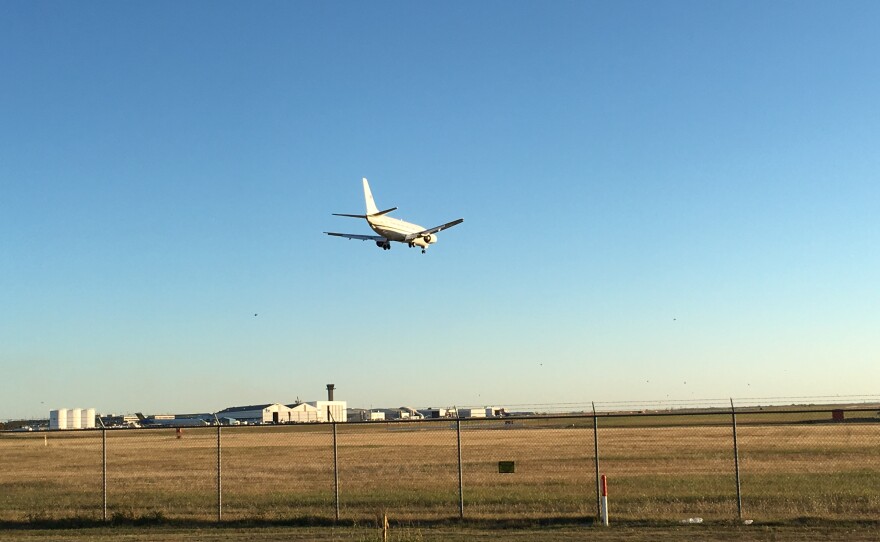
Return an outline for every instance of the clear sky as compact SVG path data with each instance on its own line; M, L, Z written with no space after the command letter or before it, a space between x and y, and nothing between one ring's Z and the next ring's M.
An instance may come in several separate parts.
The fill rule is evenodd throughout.
M352 406L425 406L872 394L880 393L880 3L871 1L371 2L35 2L0 2L0 419L44 415L53 407L95 407L101 412L211 411L234 405L321 399L330 381ZM323 230L370 234L365 222L330 214L364 212L360 178L369 177L379 208L400 207L394 215L429 227L463 216L465 223L442 233L426 255L398 244L386 252L369 243L327 237Z

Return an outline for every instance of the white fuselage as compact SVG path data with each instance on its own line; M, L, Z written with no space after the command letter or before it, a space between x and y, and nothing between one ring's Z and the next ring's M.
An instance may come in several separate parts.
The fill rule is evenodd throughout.
M426 229L422 226L387 216L381 215L382 216L367 217L367 221L374 232L383 237L392 241L403 242L410 244L410 246L419 246L424 248L437 241L436 234L427 235L406 241L407 235L424 231Z

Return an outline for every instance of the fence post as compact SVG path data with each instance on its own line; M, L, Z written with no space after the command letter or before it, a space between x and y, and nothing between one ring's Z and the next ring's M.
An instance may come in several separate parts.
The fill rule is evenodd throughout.
M222 427L215 413L215 420L217 424L217 518L218 522L222 521L222 464L221 460L222 456L221 435L221 431Z
M335 505L335 520L339 521L339 511L340 507L339 498L339 482L338 459L337 430L337 422L331 420L333 440L333 451L334 473L334 483ZM332 420L332 414L330 419Z
M737 496L737 516L740 521L742 520L742 505L741 492L740 473L738 455L737 427L735 406L731 397L730 401L731 407L732 422L735 469L736 492Z
M463 479L462 449L461 438L461 418L456 418L457 443L458 465L459 512L460 518L463 519L464 515Z
M596 492L597 520L600 520L602 516L601 497L601 489L599 461L598 428L598 425L594 401L592 404L594 443L594 460L595 468Z
M107 462L106 439L106 428L102 420L99 415L98 420L101 425L102 443L102 496L103 502L102 506L103 514L103 521L107 522Z

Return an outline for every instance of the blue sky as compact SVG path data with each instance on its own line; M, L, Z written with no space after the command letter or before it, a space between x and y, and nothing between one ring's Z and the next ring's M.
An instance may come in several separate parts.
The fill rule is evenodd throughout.
M0 384L0 418L43 415L51 408L81 406L106 412L209 411L240 404L322 398L326 382L354 406L518 404L877 394L880 377L880 212L880 37L876 2L458 2L446 3L186 2L125 3L7 2L0 5ZM364 223L330 214L363 212L360 177L369 177L379 208L400 207L395 216L429 226L464 216L464 224L445 232L425 256L400 244L385 252L370 244L327 237L322 231L370 232Z

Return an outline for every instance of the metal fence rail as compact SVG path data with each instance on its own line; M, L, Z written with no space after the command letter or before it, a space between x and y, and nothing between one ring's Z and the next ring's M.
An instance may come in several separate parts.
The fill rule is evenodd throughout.
M106 429L71 431L0 432L0 521L32 521L75 518L92 519L292 520L303 519L370 521L385 514L395 519L414 521L464 517L478 519L565 519L590 521L598 516L598 475L607 474L611 520L738 520L775 521L806 517L856 520L880 517L880 418L876 409L678 412L258 426L138 429Z

